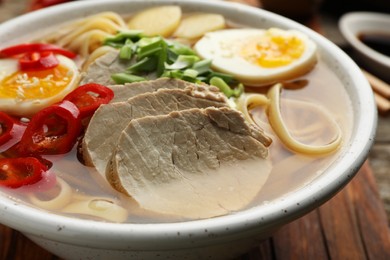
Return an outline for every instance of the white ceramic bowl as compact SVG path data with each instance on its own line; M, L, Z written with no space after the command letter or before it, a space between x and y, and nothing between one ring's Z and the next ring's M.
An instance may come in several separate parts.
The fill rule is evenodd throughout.
M322 36L299 24L277 15L258 9L239 4L234 4L218 1L203 1L195 0L179 1L161 0L139 1L83 1L70 3L21 16L0 26L0 48L21 41L34 31L58 24L68 20L107 10L115 11L119 13L129 13L158 4L180 4L185 11L204 11L221 13L231 20L254 27L265 28L276 26L282 28L293 28L304 32L317 43L321 57L343 83L353 105L353 130L350 138L345 141L345 149L324 173L282 199L277 199L271 203L265 203L237 213L211 219L178 223L152 224L117 224L85 220L62 216L34 209L10 199L6 194L0 192L0 222L23 233L38 244L61 257L79 259L137 259L152 258L202 259L210 257L229 258L244 253L278 228L317 207L329 199L347 183L348 183L364 162L373 141L376 123L376 109L371 89L357 66L344 52Z
M352 13L347 13L342 16L339 21L339 26L342 33L345 38L353 48L357 55L357 59L361 62L363 66L379 76L386 81L390 81L390 57L383 54L371 48L359 40L358 36L363 33L381 33L389 35L390 33L390 15L386 14L369 12L350 12Z

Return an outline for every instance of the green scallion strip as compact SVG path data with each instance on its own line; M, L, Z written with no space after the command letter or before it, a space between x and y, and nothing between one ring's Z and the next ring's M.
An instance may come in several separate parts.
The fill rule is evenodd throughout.
M227 74L218 72L212 71L209 76L210 79L214 77L217 77L223 79L227 84L231 85L235 83L236 83L236 82L232 75Z
M104 42L105 45L109 45L109 43L122 43L122 44L127 40L125 39L130 39L133 41L137 41L142 38L142 31L138 30L121 30L123 31L119 31L115 36L111 37L107 37Z
M149 56L156 55L157 55L161 52L163 48L161 46L157 46L159 47L156 47L149 49L145 51L140 51L137 56L138 61L139 60Z
M133 53L134 43L129 39L127 39L125 43L121 48L119 54L120 59L124 59L129 60L132 58Z
M165 69L165 64L168 58L168 47L166 42L164 41L162 41L161 46L162 49L158 56L157 69L156 68L157 74L158 78L159 77L164 73Z
M112 74L111 77L117 84L133 83L134 82L145 81L146 79L142 77L130 74L124 73L115 73L117 74Z
M168 45L171 50L178 55L196 55L196 52L191 48L186 45L183 44L175 41L168 41Z
M211 60L209 59L205 59L207 60L202 60L197 62L193 64L192 69L198 71L198 74L201 75L212 71L210 69L211 64Z
M127 68L127 71L132 73L141 72L151 72L156 70L158 61L156 56L149 56L151 57L146 57Z
M155 36L157 37L144 37L139 40L138 43L139 48L148 48L149 45L149 48L153 48L155 43L158 46L163 39L159 36Z
M210 84L219 88L221 92L222 92L229 98L234 95L234 92L229 86L222 78L216 77L212 77L209 82Z
M191 67L195 62L199 61L200 58L198 56L192 55L179 55L175 62L173 64L169 65L170 64L165 64L165 68L170 70L173 69L173 70L184 69Z
M103 44L107 46L110 46L117 49L121 48L123 45L123 43L109 42L104 42Z
M163 76L167 77L172 78L182 79L183 75L183 72L179 70L175 70L171 71L165 71L163 74Z
M197 80L200 82L204 82L207 83L207 80L208 78L204 76L197 76Z
M233 95L234 97L238 97L241 96L241 95L244 91L244 86L241 82L234 90L233 88Z
M196 79L196 78L198 75L198 71L191 69L186 69L183 73L184 76Z
M236 81L231 75L213 71L211 68L212 60L200 60L200 58L191 47L177 42L164 39L160 36L150 37L144 36L140 31L129 30L119 32L118 34L105 40L105 44L119 48L119 58L133 61L131 66L127 68L125 72L113 74L112 77L115 82L119 84L147 80L141 76L147 73L156 73L157 77L167 77L181 79L186 81L199 83L204 82L216 86L228 97L237 97L241 95L244 90L244 86ZM230 87L238 85L233 89Z
M179 55L173 51L173 50L169 48L169 47L168 45L167 52L167 61L165 61L169 64L171 64L175 62Z

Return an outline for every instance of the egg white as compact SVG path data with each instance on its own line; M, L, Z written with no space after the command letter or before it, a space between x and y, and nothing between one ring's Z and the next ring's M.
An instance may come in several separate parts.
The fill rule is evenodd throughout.
M267 68L250 62L241 57L239 53L243 45L250 39L257 37L262 37L266 32L266 30L260 29L227 29L208 33L195 44L194 49L202 59L212 59L212 68L218 71L231 74L237 79L246 85L257 86L261 86L271 84L280 81L291 79L302 75L311 70L317 61L317 49L316 44L305 35L297 31L292 30L286 31L276 29L278 32L292 34L303 41L305 49L300 58L287 65L282 65L278 67Z
M56 55L57 58L62 66L66 67L69 71L69 77L71 77L68 85L55 95L45 98L22 99L14 98L0 98L0 110L9 114L17 116L30 116L42 109L62 100L65 96L77 87L78 85L80 74L77 66L74 61L68 58L61 55ZM0 59L0 82L6 77L18 71L18 61L15 59Z

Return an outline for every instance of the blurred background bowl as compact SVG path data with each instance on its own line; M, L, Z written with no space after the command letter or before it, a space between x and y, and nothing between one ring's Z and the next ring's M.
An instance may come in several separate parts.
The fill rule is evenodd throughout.
M345 14L340 18L339 25L341 33L352 47L356 55L355 56L358 62L366 69L380 77L386 81L390 81L390 57L368 46L360 39L361 35L367 35L371 34L382 35L387 38L390 49L390 14L385 14L373 12L350 12Z

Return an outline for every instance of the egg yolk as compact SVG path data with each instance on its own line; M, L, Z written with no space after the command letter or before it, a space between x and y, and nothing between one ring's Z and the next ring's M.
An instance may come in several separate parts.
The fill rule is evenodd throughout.
M300 58L304 52L305 46L302 40L297 37L293 35L278 34L274 34L268 31L263 37L255 39L251 39L245 43L241 49L240 55L245 59L250 62L256 65L267 68L273 68L278 67L285 66Z
M64 66L60 65L52 69L37 71L18 71L4 78L0 83L0 98L15 98L20 100L31 99L45 99L56 95L62 91L71 82L73 72Z

